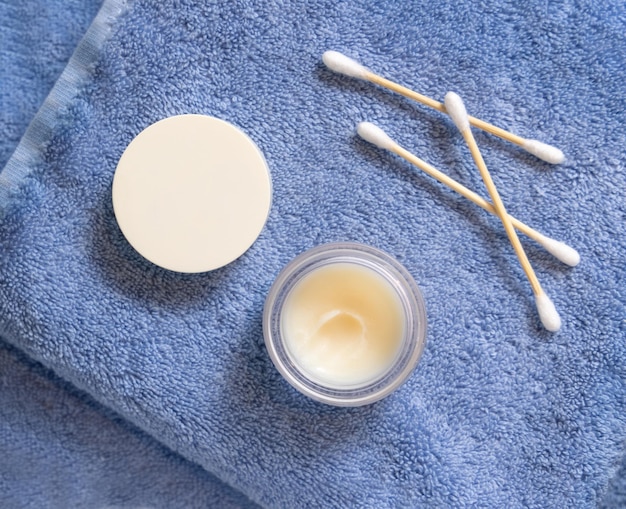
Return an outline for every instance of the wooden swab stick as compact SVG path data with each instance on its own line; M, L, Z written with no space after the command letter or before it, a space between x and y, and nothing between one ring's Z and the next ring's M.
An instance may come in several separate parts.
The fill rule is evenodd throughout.
M326 51L322 57L323 61L328 68L338 73L368 81L386 88L441 112L447 114L446 108L444 104L407 88L376 74L352 59L336 51ZM468 117L469 122L476 127L515 144L544 161L554 164L558 164L564 161L564 153L557 148L541 142L537 140L527 139L514 134L474 117Z
M463 101L458 95L452 92L448 92L445 97L445 105L449 115L463 136L467 144L491 198L495 209L502 222L507 235L533 290L539 315L543 325L548 330L553 332L559 330L561 325L561 319L552 302L543 290L518 238L510 218L501 199L472 134L468 117Z
M392 139L380 128L370 122L361 122L357 128L358 135L367 141L396 154L459 194L463 196L488 212L497 216L497 212L492 204L442 172L405 149ZM572 267L577 265L580 260L580 255L576 250L564 243L546 236L515 218L509 216L514 227L541 245L554 256L564 263Z

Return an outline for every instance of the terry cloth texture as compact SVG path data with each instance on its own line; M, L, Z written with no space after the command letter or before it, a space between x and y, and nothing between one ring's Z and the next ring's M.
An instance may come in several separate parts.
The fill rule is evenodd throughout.
M0 505L4 508L120 508L183 509L208 507L238 509L258 507L204 470L165 448L155 440L75 389L3 342L0 346L0 449L2 456L0 463Z
M0 331L6 340L135 426L264 507L596 507L611 485L606 504L620 504L621 479L614 479L624 455L626 432L624 255L626 75L625 13L622 2L391 2L195 2L107 1L0 177L2 255L0 259ZM261 316L264 297L281 267L304 249L335 240L356 240L384 249L404 263L423 289L429 317L428 342L422 361L407 383L383 401L363 408L334 408L313 402L292 389L273 368L262 341ZM111 206L111 182L117 161L132 138L153 122L181 112L215 115L243 129L263 150L274 178L273 209L259 240L239 260L215 272L190 276L162 271L137 255L118 230ZM483 213L402 161L354 137L354 127L362 120L374 121L408 149L485 196L484 187L459 134L447 117L372 85L330 73L319 60L325 49L341 50L377 72L440 100L449 89L461 94L470 113L524 136L555 144L566 152L566 163L553 167L500 140L476 131L476 137L510 213L543 232L579 248L583 262L568 269L527 239L522 240L542 283L563 317L563 329L554 335L541 330L529 287L497 219ZM163 462L179 460L150 444ZM146 438L134 429L129 451ZM201 475L185 462L180 475Z
M156 439L147 435L71 386L0 339L0 491L0 508L164 508L199 508L214 507L245 508L257 506L204 470L163 447ZM77 44L96 14L102 2L26 0L18 5L0 3L0 57L2 62L0 84L1 117L0 166L4 166L32 117L63 69Z

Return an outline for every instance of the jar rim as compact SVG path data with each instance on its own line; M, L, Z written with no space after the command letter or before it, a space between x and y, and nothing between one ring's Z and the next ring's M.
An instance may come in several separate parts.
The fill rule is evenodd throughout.
M298 255L280 271L268 293L263 312L263 331L265 343L272 362L285 379L300 392L318 401L335 406L360 406L380 400L401 386L414 370L424 350L427 324L424 300L415 280L401 263L382 250L356 242L334 242L317 246ZM281 329L281 311L286 297L296 284L313 271L327 265L346 262L358 264L374 270L393 287L402 303L405 319L404 336L398 355L387 371L380 376L363 384L341 387L325 385L314 380L291 358L287 351Z

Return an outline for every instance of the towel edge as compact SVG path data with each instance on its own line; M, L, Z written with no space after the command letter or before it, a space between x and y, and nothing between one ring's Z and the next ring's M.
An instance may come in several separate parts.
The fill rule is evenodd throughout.
M4 215L13 198L23 182L43 158L43 154L62 118L62 113L77 95L92 72L101 49L110 36L115 21L125 12L129 0L105 0L91 24L74 51L62 73L30 123L13 153L0 173L0 218Z

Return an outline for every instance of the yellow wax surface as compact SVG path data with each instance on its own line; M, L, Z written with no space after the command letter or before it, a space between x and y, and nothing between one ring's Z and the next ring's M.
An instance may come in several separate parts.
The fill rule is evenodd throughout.
M282 334L287 348L296 364L312 378L320 383L332 386L342 386L365 383L383 374L394 361L402 345L405 317L401 300L389 282L372 269L357 264L345 262L327 265L314 270L295 285L283 304L281 323Z

